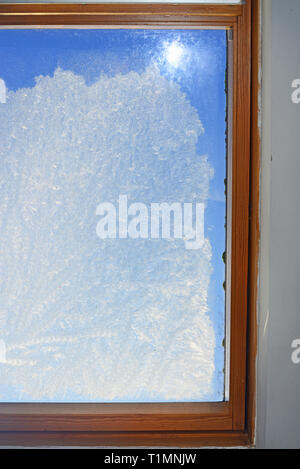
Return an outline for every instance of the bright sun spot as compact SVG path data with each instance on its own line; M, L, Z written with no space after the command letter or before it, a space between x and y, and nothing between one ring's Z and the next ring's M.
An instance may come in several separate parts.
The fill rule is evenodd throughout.
M172 42L172 43L167 45L165 51L165 56L168 63L174 67L178 67L183 58L185 54L185 48L181 45L176 42Z

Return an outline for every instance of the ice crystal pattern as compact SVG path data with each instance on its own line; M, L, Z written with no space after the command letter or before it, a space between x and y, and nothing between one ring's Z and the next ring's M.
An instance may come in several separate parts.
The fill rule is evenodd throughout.
M215 334L208 314L207 299L211 270L211 246L208 238L200 251L186 251L183 241L149 240L100 240L96 234L96 206L103 201L117 204L119 194L127 194L130 202L206 202L212 170L206 156L197 155L196 145L203 129L197 113L177 84L170 82L153 66L141 73L134 72L113 77L102 76L92 86L86 86L84 78L71 72L57 69L53 77L38 77L33 88L7 92L7 103L0 106L0 218L1 228L0 251L1 259L0 336L6 346L6 362L0 364L1 381L19 392L20 400L27 398L39 401L67 400L77 395L77 400L102 402L146 400L151 401L209 400L213 390Z

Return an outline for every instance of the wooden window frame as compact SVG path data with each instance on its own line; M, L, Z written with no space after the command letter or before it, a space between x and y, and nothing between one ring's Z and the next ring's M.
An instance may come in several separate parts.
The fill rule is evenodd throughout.
M259 230L258 222L259 180L258 81L259 49L259 0L247 0L241 5L181 4L0 4L0 27L22 28L40 26L94 26L108 28L114 26L128 28L224 28L233 30L233 87L232 140L232 201L231 296L230 391L229 401L221 403L149 404L0 404L0 445L22 445L29 446L50 445L111 446L115 447L130 446L168 446L185 447L250 445L254 438L255 399L256 311L256 295Z

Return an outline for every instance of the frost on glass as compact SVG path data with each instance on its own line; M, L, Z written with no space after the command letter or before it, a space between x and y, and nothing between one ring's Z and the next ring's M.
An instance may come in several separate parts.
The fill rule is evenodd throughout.
M203 57L210 57L205 66L188 53L180 68L180 56L168 56L173 39L172 32L146 32L151 42L136 51L131 42L140 41L135 32L67 31L56 32L70 44L74 35L81 35L86 42L84 51L71 50L69 54L50 49L54 60L46 65L42 51L31 52L28 32L0 32L0 54L3 60L0 73L5 84L5 102L0 103L0 258L0 331L1 349L0 372L0 401L158 402L177 401L219 401L223 399L224 269L221 256L225 245L225 205L224 194L225 162L225 78L226 44L224 32L202 32ZM200 250L186 250L184 240L146 239L100 239L95 231L100 217L95 212L99 203L108 202L117 208L120 194L128 195L128 203L205 202L205 241ZM197 32L176 32L176 47L181 40L195 52ZM103 61L99 51L87 51L87 37L93 42L93 35L107 37L103 43ZM131 50L124 59L119 49L111 46L118 40ZM210 96L204 80L219 84L215 96ZM47 42L47 31L33 31L34 40ZM202 98L194 94L193 72L198 79ZM25 68L23 63L29 56L33 63ZM211 128L205 144L206 125ZM222 103L217 110L214 103L218 98ZM214 185L216 176L223 183ZM216 115L222 124L215 124ZM105 49L108 43L109 57Z

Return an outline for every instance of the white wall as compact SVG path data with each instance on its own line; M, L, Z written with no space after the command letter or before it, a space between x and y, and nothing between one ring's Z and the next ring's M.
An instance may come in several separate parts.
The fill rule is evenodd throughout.
M300 105L293 104L291 98L293 80L300 77L300 56L299 52L300 36L300 0L263 0L263 104L262 108L263 130L261 222L262 235L260 272L259 343L258 396L258 434L257 443L259 448L300 448L300 365L293 364L291 358L292 351L291 344L294 339L300 339Z

